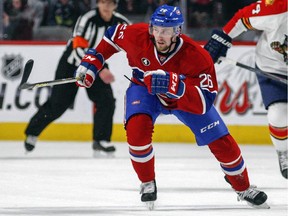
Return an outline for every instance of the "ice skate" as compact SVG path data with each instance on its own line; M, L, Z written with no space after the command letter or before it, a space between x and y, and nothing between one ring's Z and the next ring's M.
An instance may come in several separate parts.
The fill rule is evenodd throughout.
M33 151L35 147L37 140L38 137L36 136L31 135L27 135L27 136L24 142L24 146L26 151L26 153Z
M277 151L278 158L279 162L280 170L281 173L284 178L288 179L288 152L287 150L285 151Z
M254 208L264 209L268 209L271 207L266 203L267 197L267 195L263 192L255 188L257 187L251 185L247 190L243 191L236 191L236 192L238 195L238 201L242 201L245 200L248 204L249 205Z
M147 182L141 184L140 194L142 194L141 199L142 202L146 202L145 203L149 210L153 210L154 208L154 202L157 198L157 189L156 182L154 179L153 181Z
M113 157L116 150L115 147L108 142L106 141L93 141L93 143L92 147L94 151L93 153L93 157L97 158L100 157Z

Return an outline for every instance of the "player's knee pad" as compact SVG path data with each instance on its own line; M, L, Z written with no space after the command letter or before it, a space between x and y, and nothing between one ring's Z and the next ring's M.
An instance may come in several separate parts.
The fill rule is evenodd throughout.
M229 134L228 134L214 141L208 145L208 146L211 151L215 156L219 162L227 163L233 161L241 155L241 152L238 145L231 135Z
M126 128L127 140L129 144L129 145L136 146L143 146L151 143L152 142L152 138L153 128L154 128L153 123L151 117L145 114L136 114L130 118L126 124Z
M152 135L154 126L151 117L145 114L138 114L133 116L127 121L126 128L127 141L129 145L129 150L130 156L132 160L137 162L144 163L150 160L154 157L154 153L152 145Z
M283 103L275 103L269 106L268 109L268 113L267 115L269 124L276 127L287 127L287 103L281 102Z
M283 103L275 103L269 106L267 116L268 118L270 135L274 145L276 146L276 149L281 150L286 150L287 148L285 143L286 143L287 138L288 134L287 125L287 103L281 102Z
M224 173L232 176L241 174L245 169L245 165L239 146L230 134L228 134L214 141L208 145L209 148L219 162Z

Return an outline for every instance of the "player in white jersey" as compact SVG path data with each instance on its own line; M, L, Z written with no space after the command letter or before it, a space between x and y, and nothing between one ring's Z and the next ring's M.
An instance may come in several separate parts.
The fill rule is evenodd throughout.
M204 47L208 51L215 62L217 62L220 56L225 56L233 38L248 30L258 30L263 31L257 43L256 50L256 68L280 77L287 80L287 37L288 33L287 28L287 0L262 0L245 7L237 12L229 22L224 26L222 30L213 30L211 38ZM287 179L288 174L287 125L287 85L257 74L258 82L260 86L263 102L268 112L267 116L269 125L270 136L278 154L280 169L283 177Z

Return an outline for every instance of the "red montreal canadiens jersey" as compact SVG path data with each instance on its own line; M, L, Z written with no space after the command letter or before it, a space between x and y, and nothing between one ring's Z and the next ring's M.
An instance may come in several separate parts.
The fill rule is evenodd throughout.
M143 80L144 74L148 71L160 69L166 71L184 75L186 77L184 81L186 85L186 90L183 96L179 99L171 99L162 95L158 95L158 97L164 106L170 109L177 109L198 114L204 114L212 106L218 90L215 72L214 65L209 53L187 36L181 35L177 48L170 54L164 62L160 61L155 47L148 30L148 24L140 23L128 26L121 24L111 27L106 33L103 39L97 47L96 50L103 55L104 59L108 59L113 54L120 51L125 51L130 66L133 70L133 78L140 84L144 85Z
M259 30L263 31L263 32L257 43L256 52L256 63L259 68L264 71L274 73L285 75L287 76L287 39L288 35L287 26L287 0L265 0L261 1L258 1L238 11L230 21L224 26L223 30L232 38L234 38L239 35L243 32L249 30Z

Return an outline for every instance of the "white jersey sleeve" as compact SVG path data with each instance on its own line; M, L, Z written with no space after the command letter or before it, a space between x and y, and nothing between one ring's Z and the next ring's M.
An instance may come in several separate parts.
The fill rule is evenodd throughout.
M269 72L283 75L287 76L287 37L288 33L287 28L287 0L276 0L272 1L265 0L261 1L258 1L238 11L228 23L224 26L223 31L228 34L231 38L235 38L242 33L248 30L259 30L263 32L257 43L256 52L256 64L261 70Z

